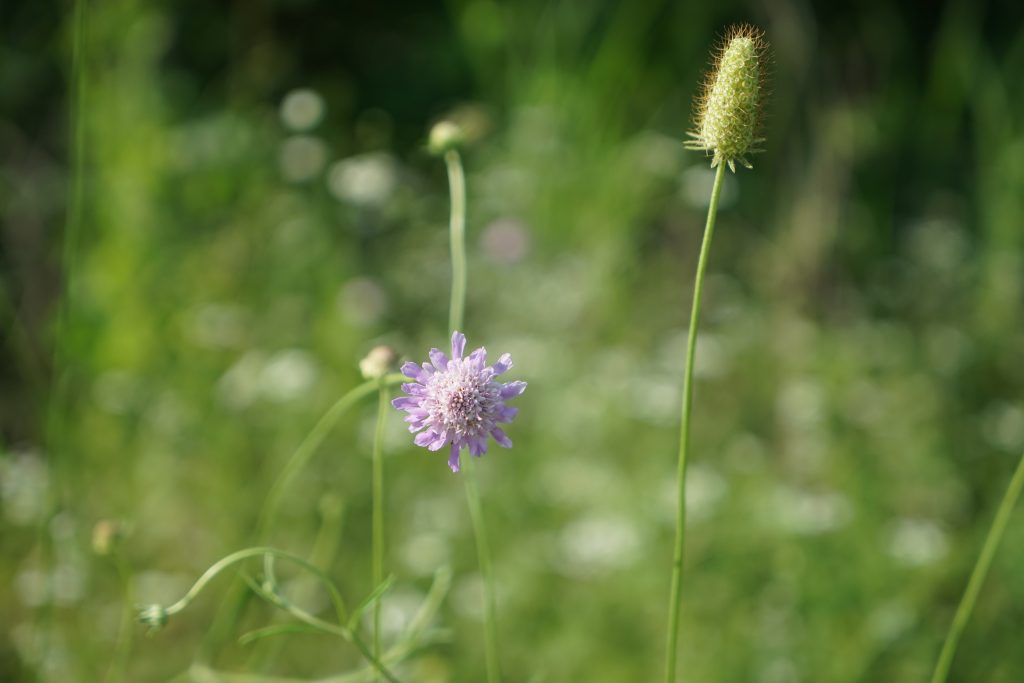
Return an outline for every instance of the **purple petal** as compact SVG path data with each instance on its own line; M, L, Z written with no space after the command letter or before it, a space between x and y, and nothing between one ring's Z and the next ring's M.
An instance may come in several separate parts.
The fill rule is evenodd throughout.
M495 422L508 423L514 419L518 412L518 407L503 406L499 413L495 418Z
M429 430L418 433L414 439L414 443L418 446L427 447L436 439L436 433L430 430Z
M451 345L453 359L461 359L463 354L466 342L466 337L461 333L457 331L454 331L452 336Z
M406 376L417 381L422 382L428 378L418 364L413 362L407 362L401 366L401 373Z
M491 430L491 435L498 444L506 448L511 448L513 444L511 440L500 427L496 427Z
M432 348L429 353L429 356L435 368L439 371L443 371L447 369L448 359L446 355L437 348Z
M460 447L452 443L448 465L453 473L458 473L460 468Z
M478 457L487 452L487 447L486 438L477 437L469 440L469 448L471 455Z
M440 450L448 441L448 436L447 432L441 434L437 434L435 440L427 446L429 450L434 451Z
M412 397L400 397L393 400L391 403L394 408L401 410L415 409L419 407L420 403L419 399Z
M510 354L505 353L501 356L497 362L493 365L494 373L495 375L499 375L505 372L513 366L513 363Z
M503 385L500 391L500 399L509 399L522 394L527 386L526 381L515 381Z
M426 387L417 383L405 383L401 385L402 390L408 394L415 396L424 396L427 392Z
M485 347L480 347L471 353L468 360L475 370L483 370L486 364L487 353Z

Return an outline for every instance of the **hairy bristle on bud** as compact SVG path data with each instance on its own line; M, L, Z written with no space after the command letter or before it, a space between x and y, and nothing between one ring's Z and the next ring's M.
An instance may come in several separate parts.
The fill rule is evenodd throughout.
M686 143L688 148L704 151L713 155L712 167L724 162L735 172L735 161L752 168L745 155L760 151L756 145L764 140L756 136L761 114L765 79L765 64L767 45L760 30L745 24L729 28L722 46L716 51L714 65L705 82L702 94L697 102L696 129L688 134L692 139Z

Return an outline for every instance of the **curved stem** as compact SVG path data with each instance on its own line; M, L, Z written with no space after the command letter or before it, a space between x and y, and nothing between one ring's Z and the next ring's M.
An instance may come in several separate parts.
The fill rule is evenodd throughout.
M320 419L285 464L267 496L260 518L258 537L262 538L275 517L285 492L297 476L305 467L319 446L337 423L343 414L360 400L378 390L382 385L388 387L397 385L408 380L402 374L392 373L379 380L375 379L367 381L351 390L336 401Z
M260 513L255 534L255 542L265 542L287 490L307 465L318 448L345 413L362 399L372 394L382 381L389 387L398 385L408 380L402 374L392 373L379 380L369 380L351 390L336 401L318 421L290 457L271 486ZM248 595L239 584L224 600L204 641L202 655L208 657L219 650L237 621Z
M460 156L456 150L449 150L444 157L448 174L451 206L450 221L450 244L452 263L452 285L449 314L449 334L456 330L461 330L463 323L467 282L465 236L466 201L465 178Z
M484 637L487 679L488 683L497 683L500 679L497 652L496 609L490 546L477 481L474 458L472 456L464 460L464 478L466 495L477 548L478 560L483 585L484 601Z
M167 617L173 616L186 608L217 575L232 565L257 556L281 558L294 563L318 578L329 594L340 624L344 624L347 619L347 612L339 590L324 572L300 556L284 551L268 547L254 547L241 550L224 557L206 570L180 600L167 607L164 612ZM280 608L304 622L328 633L339 636L352 643L379 674L392 683L398 683L397 679L391 674L381 661L366 645L354 631L343 625L336 625L318 618L306 612L281 596L256 585L252 586L264 597ZM268 562L264 567L269 571L273 571L273 562ZM267 577L273 581L273 575Z
M347 612L341 596L337 589L326 575L319 569L301 557L288 552L268 547L255 547L244 549L226 556L212 565L204 572L183 597L166 608L166 613L168 617L184 610L215 577L230 566L253 557L262 556L277 557L291 561L320 579L331 595L332 601L340 621L345 621Z
M947 678L953 657L963 631L970 617L994 556L1003 536L1013 510L1024 484L1024 454L1021 459L999 506L981 552L970 577L964 594L958 607L948 633L931 680L934 683L944 683Z
M670 609L667 633L665 683L672 683L676 676L680 600L684 558L686 513L685 504L685 483L689 450L693 392L693 371L700 314L702 290L715 223L725 164L720 162L715 176L696 273L687 345L684 375L677 477L677 503L676 526L669 604Z
M384 581L384 521L383 498L383 441L386 416L389 409L387 389L383 379L378 382L379 390L378 412L372 452L373 466L372 483L373 489L372 512L372 586L377 587ZM380 659L381 653L380 632L381 600L376 600L373 607L373 655Z

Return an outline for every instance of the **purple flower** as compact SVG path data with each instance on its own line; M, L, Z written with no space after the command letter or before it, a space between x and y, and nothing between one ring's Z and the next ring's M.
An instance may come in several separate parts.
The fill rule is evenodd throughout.
M487 451L487 440L489 435L501 446L510 449L512 442L498 424L511 422L518 412L517 408L506 406L505 401L521 394L528 384L522 381L501 383L494 379L512 367L511 355L505 353L491 366L486 365L486 351L482 346L463 359L466 337L455 330L451 342L452 359L434 347L429 354L431 362L421 365L411 362L402 365L401 372L415 382L403 384L401 389L409 395L393 400L392 406L408 413L405 421L410 423L410 432L416 433L415 444L436 451L450 444L449 466L453 472L459 472L461 448L467 447L473 456L480 456Z

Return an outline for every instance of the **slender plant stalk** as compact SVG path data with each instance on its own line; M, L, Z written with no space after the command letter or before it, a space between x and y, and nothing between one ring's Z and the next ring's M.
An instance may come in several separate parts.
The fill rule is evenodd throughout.
M483 608L484 612L486 669L488 683L496 683L501 680L497 654L496 604L493 580L493 573L488 535L477 481L476 464L472 456L465 459L465 488L477 549L479 567L483 584L484 596Z
M485 662L488 683L498 683L500 679L497 648L496 607L489 540L479 490L476 472L472 456L465 459L463 476L468 506L477 550L479 567L483 584ZM449 333L462 329L465 305L467 278L465 240L466 198L464 170L457 150L448 150L444 157L448 173L451 200L450 233L452 268L452 286L449 321Z
M407 380L402 374L392 373L379 380L369 380L351 390L336 401L319 420L289 459L273 484L264 504L258 531L258 540L263 540L278 511L285 492L308 463L317 449L344 414L359 401L380 388L382 382L385 387L395 386Z
M372 515L372 586L377 588L384 580L384 543L383 476L383 441L386 416L389 409L388 394L384 378L378 380L379 386L378 412L372 452L373 466L372 482L373 488ZM381 615L381 601L377 600L373 607L373 655L379 659L381 655L380 621Z
M356 629L345 623L349 621L348 613L339 590L324 572L303 558L288 552L269 547L255 547L244 549L231 554L214 563L202 574L182 598L165 608L154 606L144 609L140 614L140 621L158 628L165 624L168 618L186 609L212 580L229 567L255 557L263 557L267 581L274 588L270 590L253 582L250 587L263 597L301 621L326 633L338 636L353 644L378 673L391 683L400 683L382 662L360 638ZM321 582L330 596L339 624L335 625L310 614L276 592L276 580L273 569L273 557L292 562L311 574ZM161 615L154 620L147 616L155 613Z
M76 280L75 258L83 222L85 190L84 185L86 77L85 61L86 47L86 0L76 0L74 4L67 133L68 137L69 187L62 245L62 263L64 279L62 295L52 339L52 353L50 387L46 400L44 433L53 477L47 498L47 513L36 529L43 564L52 568L56 562L54 543L50 532L50 522L71 498L72 477L67 471L73 461L69 456L64 432L69 392L70 373L66 371L67 349L66 337ZM49 661L55 634L55 607L52 599L47 599L36 609L35 618L39 635L38 654L40 661Z
M467 282L465 238L466 201L465 177L459 153L454 149L446 152L444 158L446 164L449 182L451 207L450 218L450 244L452 264L452 286L449 313L449 334L456 330L461 330L463 324Z
M130 656L133 638L133 630L136 612L132 573L131 568L120 547L114 547L113 552L113 559L122 588L122 603L121 616L115 646L106 678L107 683L117 683L124 680Z
M361 400L379 389L382 380L388 387L399 385L407 379L401 374L393 373L386 376L381 380L369 380L357 386L338 399L317 422L286 462L270 489L261 510L255 534L256 542L265 542L269 535L287 491L310 461L319 447L344 414ZM200 652L200 659L208 659L219 650L238 620L250 594L243 584L237 583L224 599L207 633Z
M671 683L676 680L676 670L681 589L685 543L686 505L685 496L685 484L689 451L693 393L693 371L698 332L703 284L717 214L720 192L726 164L720 163L717 168L697 267L688 335L684 375L677 478L677 506L675 543L672 568L667 635L665 681Z
M960 638L973 610L979 594L1024 484L1024 454L1021 459L999 506L979 557L973 569L964 594L958 607L946 638L930 683L944 683L947 679L952 661Z

